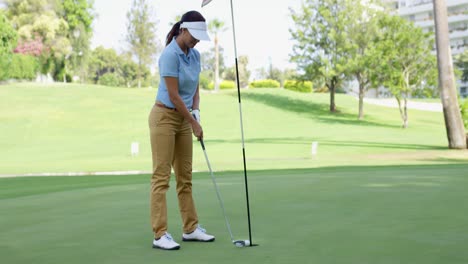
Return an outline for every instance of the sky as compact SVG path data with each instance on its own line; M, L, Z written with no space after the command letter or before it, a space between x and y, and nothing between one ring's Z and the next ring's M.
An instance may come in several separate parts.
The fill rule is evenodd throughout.
M295 68L294 64L289 63L289 55L292 51L292 43L289 30L293 25L289 9L291 7L297 10L302 0L232 0L233 4L237 50L237 56L247 55L249 59L249 68L253 71L259 68L266 67L271 63L276 67L281 69L290 68ZM215 18L225 22L227 30L219 34L219 43L224 49L225 66L234 65L235 59L232 21L231 17L231 0L214 0L202 9L200 0L147 0L152 5L158 24L157 35L162 44L170 28L170 24L175 23L175 17L191 10L198 10L209 21ZM94 8L97 15L93 25L94 33L92 41L92 47L103 46L107 48L113 48L119 52L126 48L125 39L127 18L126 13L131 8L132 0L94 0ZM215 46L213 42L202 41L195 46L201 52L206 51Z

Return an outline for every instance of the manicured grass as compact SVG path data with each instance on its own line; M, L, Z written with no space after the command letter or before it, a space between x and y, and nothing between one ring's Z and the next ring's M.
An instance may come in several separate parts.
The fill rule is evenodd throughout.
M32 177L0 179L0 252L2 263L113 263L312 263L331 264L340 263L355 264L368 263L455 264L468 263L468 225L467 202L468 164L451 165L338 167L323 168L251 171L249 175L253 238L261 246L252 248L235 248L230 241L209 175L205 173L194 174L194 192L201 223L218 237L214 243L182 243L182 248L175 253L152 249L148 210L149 176ZM248 239L243 180L242 172L216 173L220 188L236 239ZM180 242L181 226L173 185L168 195L170 232Z
M410 110L409 129L402 129L398 109L365 105L366 120L362 121L357 120L358 101L350 96L338 94L335 100L340 113L330 114L328 110L329 94L304 94L278 89L242 90L242 101L247 162L247 169L278 169L352 165L431 164L468 162L467 151L448 151L442 113ZM99 86L54 84L54 85L25 84L0 85L0 174L14 174L52 172L83 172L132 170L151 171L151 158L147 122L148 113L154 101L156 90L114 88ZM218 171L242 170L242 150L237 93L233 91L216 93L202 93L201 115L208 154L214 169ZM194 156L194 169L200 171L207 169L203 154L195 141ZM134 141L140 142L140 154L137 158L130 155L130 144ZM319 144L317 156L311 157L311 145L316 140Z

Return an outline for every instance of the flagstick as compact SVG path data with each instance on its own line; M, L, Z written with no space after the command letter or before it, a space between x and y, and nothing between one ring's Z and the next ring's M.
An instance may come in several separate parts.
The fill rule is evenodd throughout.
M243 156L244 174L245 184L246 196L247 210L248 222L249 238L250 246L257 246L252 243L251 227L250 212L249 198L248 185L247 174L246 163L245 144L243 128L242 110L241 103L240 85L239 76L238 64L237 51L236 39L235 28L234 15L233 6L233 2L234 1L230 0L231 8L231 12L233 32L234 46L235 58L236 78L237 82L238 100L239 104L240 122L241 129L242 147ZM202 7L206 5L212 1L210 0L203 0Z
M246 194L246 202L247 210L248 224L249 236L250 246L253 246L251 231L250 209L249 200L248 182L247 177L246 159L243 126L242 109L241 102L240 85L239 76L238 61L237 52L236 39L235 26L233 6L233 2L234 1L230 0L231 8L231 12L233 32L234 46L235 58L236 76L238 96L239 107L240 119L241 132L242 144L243 159L244 173L245 186Z

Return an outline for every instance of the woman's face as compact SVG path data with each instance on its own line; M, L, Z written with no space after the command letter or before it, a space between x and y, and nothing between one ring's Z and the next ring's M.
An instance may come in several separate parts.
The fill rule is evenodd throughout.
M183 37L184 43L188 48L194 48L195 46L199 41L199 40L195 38L190 34L189 30L185 29L184 28L182 33Z

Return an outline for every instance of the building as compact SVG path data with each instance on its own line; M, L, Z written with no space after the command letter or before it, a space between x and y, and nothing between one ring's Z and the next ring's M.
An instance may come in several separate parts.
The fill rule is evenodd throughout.
M468 0L446 0L450 41L452 56L462 53L468 46ZM415 23L415 25L422 27L425 32L435 32L435 28L433 6L433 0L383 0L389 7L395 9L398 15L406 19ZM468 97L468 83L465 83L458 81L458 87L461 97Z

